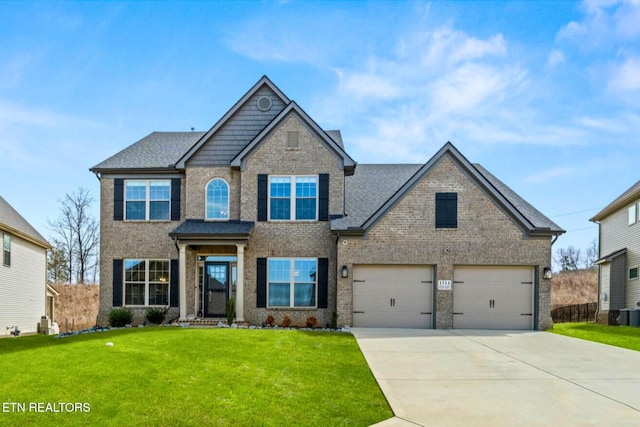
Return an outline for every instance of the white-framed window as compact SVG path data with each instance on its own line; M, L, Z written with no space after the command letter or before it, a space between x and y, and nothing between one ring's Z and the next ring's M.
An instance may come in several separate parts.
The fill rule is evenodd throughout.
M167 306L169 303L169 296L170 260L124 259L124 283L125 305L150 306Z
M628 279L631 280L637 280L639 277L639 267L637 266L629 269L628 275Z
M318 176L269 176L269 202L268 204L270 220L299 221L313 221L317 220L318 214Z
M3 236L3 265L7 267L11 267L11 237L10 235L5 233Z
M268 258L268 283L267 290L269 307L308 307L313 308L317 307L317 268L318 262L316 258Z
M634 204L628 208L628 225L632 225L636 223L637 221L637 204Z
M127 180L125 183L125 220L134 221L166 221L170 220L171 189L171 180Z
M229 220L229 185L224 179L218 178L214 178L207 184L206 191L206 212L205 216L207 220Z

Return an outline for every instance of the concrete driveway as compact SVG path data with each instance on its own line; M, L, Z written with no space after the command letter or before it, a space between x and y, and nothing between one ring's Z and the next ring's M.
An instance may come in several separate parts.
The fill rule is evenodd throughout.
M396 417L378 424L385 427L398 426L547 426L552 425L575 426L640 426L640 352L632 351L543 332L383 329L354 328L353 333L371 369Z

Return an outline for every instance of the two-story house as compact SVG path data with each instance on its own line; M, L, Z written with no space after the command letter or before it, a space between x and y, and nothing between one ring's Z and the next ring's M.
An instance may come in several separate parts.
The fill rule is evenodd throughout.
M549 272L552 239L564 231L479 165L472 164L449 142L423 165L359 165L347 154L340 131L325 131L265 76L257 82L208 132L154 132L90 169L101 179L101 299L98 323L104 324L113 307L132 307L139 322L147 307L170 306L169 319L224 318L227 300L235 298L236 320L261 325L270 314L279 322L286 315L300 326L312 315L324 326L336 311L341 325L440 328L488 328L545 329L551 326Z
M640 305L640 282L639 278L640 254L640 181L638 181L603 209L590 220L599 224L599 258L596 262L599 269L599 301L597 321L606 324L610 322L614 322L619 310L623 308L634 308Z
M47 250L52 248L46 239L7 202L4 198L0 196L0 241L2 254L0 262L0 326L3 336L16 329L24 333L34 333L38 331L41 323L41 317L46 314L52 319L53 315L53 299L58 292L47 284Z

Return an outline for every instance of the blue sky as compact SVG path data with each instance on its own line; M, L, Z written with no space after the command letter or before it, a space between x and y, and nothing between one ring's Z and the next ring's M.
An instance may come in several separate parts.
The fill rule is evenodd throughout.
M47 221L59 215L58 200L82 186L96 198L94 214L98 215L99 182L87 169L153 131L208 130L264 73L325 129L341 129L348 152L360 163L424 163L449 140L471 161L481 164L567 231L553 248L573 246L584 250L597 235L597 226L587 220L640 178L640 2L610 0L597 2L546 1L542 2L301 2L0 2L0 194L48 238Z

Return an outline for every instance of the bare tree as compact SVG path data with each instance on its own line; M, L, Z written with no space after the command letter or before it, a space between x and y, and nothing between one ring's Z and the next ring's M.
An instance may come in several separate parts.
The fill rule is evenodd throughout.
M75 277L76 283L85 283L92 271L95 279L98 262L99 228L97 222L90 213L90 209L93 199L85 188L80 188L70 195L66 194L65 199L59 202L61 212L58 218L49 222L50 229L57 235L54 239L55 248L64 253L68 263L68 281Z
M567 249L561 248L558 249L556 255L556 262L559 264L562 271L574 270L578 270L581 259L581 253L580 249L577 249L571 245Z
M589 245L586 250L584 262L587 269L595 267L595 262L598 258L599 253L597 240L594 238Z

